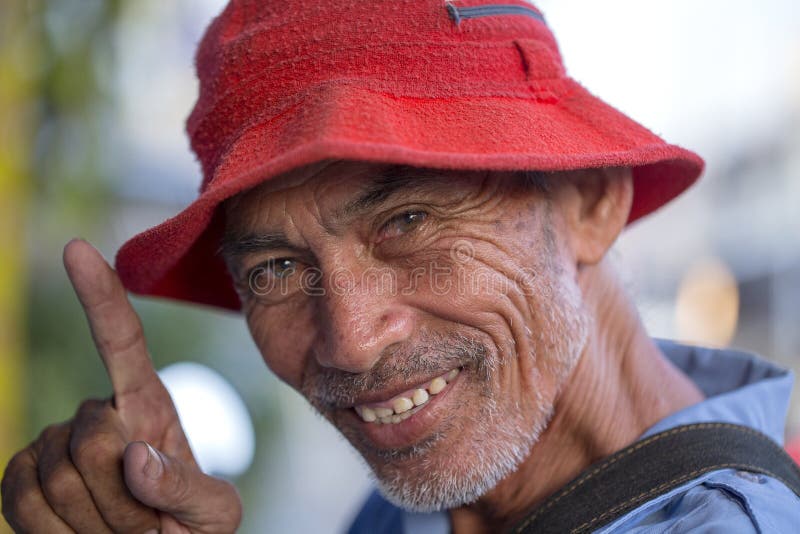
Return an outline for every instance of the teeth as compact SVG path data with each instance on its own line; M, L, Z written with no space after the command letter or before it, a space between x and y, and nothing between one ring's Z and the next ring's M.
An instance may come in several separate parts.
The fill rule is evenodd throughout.
M429 401L431 395L437 395L446 387L448 383L454 380L461 370L456 368L441 376L433 379L426 388L418 388L413 391L411 398L405 397L397 397L392 402L392 407L378 407L372 408L365 406L358 406L354 409L364 421L369 423L376 422L383 424L395 424L407 419L419 410L417 409Z
M374 409L375 415L380 419L387 418L385 417L390 417L394 412L391 408L385 407L379 407Z
M377 420L377 416L374 410L368 407L363 407L360 414L362 418L365 422L373 422Z
M412 399L414 406L419 406L423 404L428 401L429 397L428 393L425 389L419 388L414 391Z
M399 397L393 401L393 409L396 414L400 414L409 410L414 407L414 402L410 399L406 397Z
M431 381L430 386L429 384L428 390L430 394L435 395L442 391L446 386L446 380L440 377L437 377Z

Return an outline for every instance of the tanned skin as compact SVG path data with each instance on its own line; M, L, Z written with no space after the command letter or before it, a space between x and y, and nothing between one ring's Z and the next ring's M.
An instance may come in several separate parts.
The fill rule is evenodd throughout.
M472 173L404 168L406 183L391 194L374 188L376 176L385 176L390 166L355 162L327 162L291 172L226 202L227 236L223 251L240 294L246 321L268 367L303 395L354 444L389 490L423 508L419 487L435 485L438 476L458 482L438 497L442 503L485 486L475 497L448 507L455 533L495 532L507 527L590 464L635 441L644 430L667 415L702 400L702 394L655 346L605 256L627 221L633 192L630 169L594 169L549 175L544 189L508 173ZM19 532L234 532L241 519L241 501L232 485L202 474L193 458L169 397L151 365L140 323L116 274L89 244L75 240L65 247L64 264L86 313L98 351L113 386L113 399L84 402L73 420L46 428L37 440L12 458L2 481L3 515ZM434 261L485 281L475 292L436 293L424 284L409 292L388 294L375 285L363 283L350 292L334 291L325 275L342 268L353 274L380 267L394 274L397 282L428 281L413 268ZM399 425L371 426L357 417L354 406L393 395L455 365L461 370L446 395ZM251 273L264 267L291 290L281 295L253 292ZM299 274L311 267L323 275L315 281L322 293L301 291ZM494 468L497 480L476 480L484 464ZM511 444L519 457L492 463ZM448 352L453 340L462 340L471 351ZM453 255L454 246L469 252L467 262ZM436 363L439 348L450 360Z

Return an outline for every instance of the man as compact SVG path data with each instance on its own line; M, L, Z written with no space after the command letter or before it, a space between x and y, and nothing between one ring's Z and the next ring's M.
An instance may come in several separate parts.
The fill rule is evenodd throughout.
M124 289L241 310L266 363L345 435L370 466L381 492L370 498L352 528L356 532L492 532L532 524L535 514L571 501L576 475L620 449L627 455L686 423L739 424L780 441L791 377L754 356L657 343L649 338L605 255L625 225L666 203L696 180L703 165L697 155L666 143L587 93L564 73L556 44L540 12L528 2L509 0L501 4L438 1L263 2L233 1L210 27L196 56L202 91L188 124L193 146L203 166L204 182L199 199L176 217L128 242L117 255L118 276L87 243L75 240L65 247L64 262L113 385L113 400L84 402L73 420L49 428L11 461L3 479L3 513L15 530L35 532L232 532L240 522L241 505L233 487L198 470L168 395L151 366L138 319ZM781 479L731 465L686 475L677 485L650 492L623 513L601 512L576 530L653 531L787 532L800 521L798 499ZM599 502L622 487L599 488Z

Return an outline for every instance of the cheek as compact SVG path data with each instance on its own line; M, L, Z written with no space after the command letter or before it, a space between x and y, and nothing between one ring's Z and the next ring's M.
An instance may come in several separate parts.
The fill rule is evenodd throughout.
M526 303L517 289L519 281L514 279L516 271L509 266L499 265L497 254L493 257L486 253L490 247L474 242L461 241L474 244L474 248L464 246L454 252L452 246L433 258L427 258L426 269L420 269L414 284L414 293L408 297L408 304L421 311L429 318L425 321L434 331L440 328L459 331L468 336L475 338L489 349L492 360L486 363L495 369L494 378L498 383L492 389L501 388L516 398L520 396L518 374L519 368L515 363L518 350L526 351L527 326L531 318L525 313Z
M575 270L568 265L562 265L550 271L538 283L542 297L529 299L530 307L534 316L539 317L539 329L533 333L532 344L535 348L535 365L546 379L549 394L555 396L564 385L577 364L589 338L593 319L585 306L580 288L574 278Z
M525 325L530 319L525 298L525 286L538 274L535 269L521 267L520 262L499 251L490 243L483 243L477 240L460 239L456 241L433 257L425 258L424 268L415 266L412 300L416 306L449 322L467 325L487 334L504 350L513 345L518 334L525 331Z
M583 323L575 295L565 293L565 278L574 273L565 269L556 272L553 263L559 260L544 253L542 241L537 239L535 250L504 252L487 242L471 240L472 249L465 247L462 254L443 253L436 257L424 276L419 277L413 298L415 305L444 321L469 327L482 337L489 339L499 361L496 387L501 388L510 402L543 402L555 395L561 382L574 363L575 350L583 337Z
M257 305L247 312L247 323L253 339L265 362L271 371L279 378L295 389L299 391L304 371L309 362L313 340L315 333L309 313L304 310L307 306L302 307L287 305L264 307Z

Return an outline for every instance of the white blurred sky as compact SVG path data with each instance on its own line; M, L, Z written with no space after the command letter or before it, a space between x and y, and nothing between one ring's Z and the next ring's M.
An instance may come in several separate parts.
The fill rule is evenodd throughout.
M586 0L540 0L539 4L558 39L570 74L604 99L671 141L684 144L700 152L718 152L720 146L740 137L759 136L782 118L791 99L796 107L800 98L800 4L795 0L702 0L672 0L668 1L616 0L601 2Z

